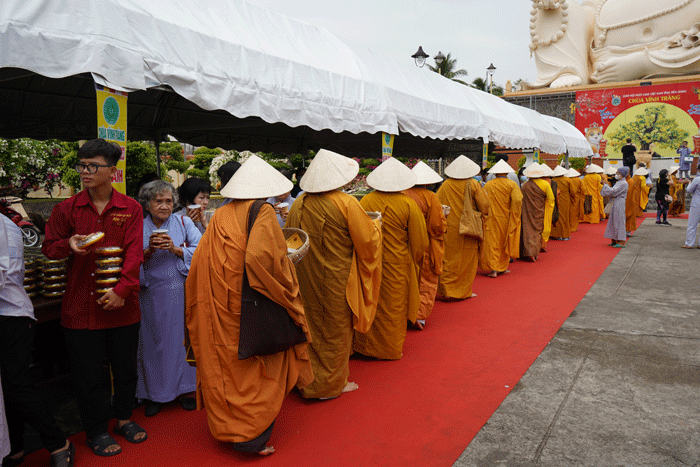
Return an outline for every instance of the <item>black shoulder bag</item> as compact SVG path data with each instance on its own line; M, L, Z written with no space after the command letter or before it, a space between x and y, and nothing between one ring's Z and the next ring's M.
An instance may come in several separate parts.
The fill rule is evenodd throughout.
M241 360L255 356L270 355L287 350L295 345L307 342L304 332L295 322L284 307L266 296L250 287L247 275L244 267L241 304L240 333L239 337L238 358ZM265 201L256 200L251 207L248 218L247 231L248 240L259 211Z

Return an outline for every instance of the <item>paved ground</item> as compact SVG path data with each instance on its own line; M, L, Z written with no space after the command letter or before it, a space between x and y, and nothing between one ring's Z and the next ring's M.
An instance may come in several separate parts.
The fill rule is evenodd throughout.
M573 312L543 352L462 454L454 466L467 467L664 466L700 466L700 249L682 250L688 220L670 219L672 227L655 225L654 219L646 219Z

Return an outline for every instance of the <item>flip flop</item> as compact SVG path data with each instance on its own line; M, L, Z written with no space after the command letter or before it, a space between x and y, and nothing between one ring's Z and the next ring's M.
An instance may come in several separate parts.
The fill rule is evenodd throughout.
M86 439L87 446L92 450L94 454L104 457L108 457L116 455L122 452L121 445L119 451L109 452L105 452L106 448L112 445L118 445L115 439L111 437L108 433L104 433L90 440Z
M693 249L693 247L684 245L683 244L682 248L687 249Z
M131 421L122 426L121 428L117 425L114 426L113 432L118 435L123 436L128 442L133 443L140 443L146 440L148 436L143 428L136 423ZM144 433L146 435L140 439L136 439L135 436L140 433Z

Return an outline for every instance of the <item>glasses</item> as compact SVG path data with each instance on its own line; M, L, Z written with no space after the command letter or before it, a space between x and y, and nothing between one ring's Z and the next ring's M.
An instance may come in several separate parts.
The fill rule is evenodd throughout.
M95 164L91 163L86 165L84 164L76 164L74 167L77 173L82 173L86 168L88 172L90 174L95 174L101 166L102 167L110 167L110 165L106 164Z

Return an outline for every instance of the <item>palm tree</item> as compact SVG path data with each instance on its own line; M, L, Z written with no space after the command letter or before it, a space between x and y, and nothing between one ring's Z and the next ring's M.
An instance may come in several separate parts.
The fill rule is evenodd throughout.
M448 53L443 61L441 65L432 66L428 64L428 66L432 71L436 72L449 79L468 86L469 84L457 78L460 76L467 76L468 72L463 69L455 70L457 61L457 59L452 59L450 53Z
M477 77L470 86L477 89L487 92L489 92L489 88L488 84L483 78ZM503 93L503 88L499 86L494 84L491 90L492 94L498 96L502 96L504 92Z

